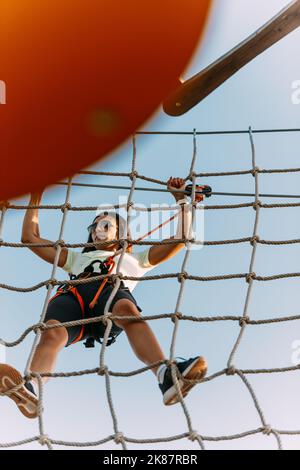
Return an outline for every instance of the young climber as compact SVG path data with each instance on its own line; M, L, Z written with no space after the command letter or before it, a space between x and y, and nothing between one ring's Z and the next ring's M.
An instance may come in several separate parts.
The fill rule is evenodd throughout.
M88 229L89 233L88 242L95 244L84 248L81 253L62 247L57 265L70 274L71 279L87 277L103 274L115 274L121 250L120 240L130 236L125 220L115 212L105 211L97 215ZM113 316L122 318L113 320L108 345L115 341L117 335L124 331L136 357L148 366L167 360L148 322L142 320L141 311L132 293L138 281L123 280L110 304L109 309ZM77 284L75 288L71 286L59 288L56 294L49 301L44 322L49 325L102 316L107 302L115 285L113 279L105 278L104 282L98 279L87 283ZM43 331L30 365L30 371L34 373L50 373L54 371L57 356L61 349L80 341L86 340L85 346L89 347L94 340L101 342L107 325L98 322L68 327L63 326L49 329ZM37 382L36 378L24 383L22 376L17 370L6 364L0 364L0 394L9 396L16 403L20 410L26 417L34 418L38 415ZM133 253L132 246L128 245L122 260L120 270L124 276L141 277L159 264L173 257L186 245L181 242L171 244L154 245L139 253ZM171 239L188 238L191 228L191 210L184 208L187 198L183 192L186 183L183 179L169 177L168 188L180 206L178 213L177 232ZM183 398L196 383L184 381L181 379L198 380L204 377L207 369L205 358L197 356L186 360L176 361L179 384ZM150 368L157 377L159 387L163 395L164 405L171 405L180 401L171 373L171 366L164 363ZM38 218L38 209L27 209L23 222L22 243L52 243L40 237ZM56 247L32 247L31 251L53 265L56 253ZM32 194L29 205L40 205L42 194ZM195 196L197 203L204 198L200 194ZM132 316L133 320L124 318ZM43 377L44 384L48 378Z

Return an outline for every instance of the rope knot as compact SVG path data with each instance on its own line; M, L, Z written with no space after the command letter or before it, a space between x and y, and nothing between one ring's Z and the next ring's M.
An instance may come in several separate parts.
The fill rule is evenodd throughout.
M253 209L256 210L257 210L257 209L262 207L262 202L258 200L259 201L254 202L253 205Z
M231 375L235 375L237 371L235 367L236 366L232 366L228 367L226 371L226 375L230 376Z
M47 329L47 325L45 323L41 322L42 323L36 323L38 324L34 325L33 330L35 334L40 330L43 331Z
M126 204L127 208L127 212L128 212L130 208L134 206L134 202L132 200L131 202L127 202L127 206Z
M50 444L49 440L49 436L45 434L44 435L40 435L38 442L43 446L43 445Z
M130 178L132 182L133 178L137 178L139 175L137 171L136 170L132 171L129 175L129 179Z
M52 286L55 287L58 283L58 281L54 278L52 278L48 280L47 284Z
M106 327L107 327L109 323L108 320L112 320L110 318L111 314L107 315L103 315L101 319L102 324Z
M61 207L61 211L64 212L66 210L70 210L71 208L72 207L70 202L66 202L68 203L64 203Z
M256 277L256 273L254 272L250 273L248 273L246 277L246 282L249 283L255 279Z
M120 432L119 432L115 434L114 439L114 440L116 444L120 444L120 443L124 442L124 434Z
M171 319L174 324L177 317L178 320L182 319L183 315L181 312L177 312L173 314L172 313Z
M272 429L270 425L265 425L263 429L262 428L262 433L266 435L270 435L272 433Z
M250 319L247 315L246 317L241 317L239 320L239 326L242 327L247 324L249 324L247 323L251 320Z
M197 173L193 171L191 171L190 174L189 174L187 179L188 179L193 182L193 179L197 177Z
M125 239L130 247L132 244L133 246L134 242L133 240L129 235L128 233L127 239Z
M259 172L260 174L261 170L260 168L256 166L256 168L255 166L251 172L252 176L255 177Z
M116 272L115 274L111 274L110 277L111 280L114 284L119 278L120 280L123 279L123 274L121 273L117 274Z
M119 245L123 248L127 248L128 244L127 239L119 239Z
M180 282L180 284L183 280L187 279L188 273L185 271L178 273L178 282Z
M106 374L107 371L108 373L108 367L106 366L102 366L104 367L99 367L98 371L97 372L98 375L102 376Z
M260 242L260 237L257 235L253 237L252 238L250 242L251 245L253 246L258 243Z
M56 241L53 245L53 247L58 248L58 246L65 246L65 241L62 239L60 239Z
M175 366L177 364L175 360L167 360L165 363L167 367L171 367L174 363Z
M194 441L198 439L199 437L199 433L198 435L197 431L191 431L189 434L188 439L192 441Z

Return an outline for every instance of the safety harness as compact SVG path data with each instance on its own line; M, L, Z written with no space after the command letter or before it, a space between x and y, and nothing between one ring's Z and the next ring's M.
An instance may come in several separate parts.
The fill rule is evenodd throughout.
M99 260L95 260L86 267L83 272L76 276L70 273L70 279L73 280L81 279L98 276L99 274L94 272L94 264L99 263L100 267L100 275L109 275L114 268L115 264L114 257L118 255L121 250L117 250L114 254L103 261ZM57 289L56 294L48 301L50 302L60 295L64 294L69 292L73 294L78 301L81 308L82 316L83 320L85 316L85 306L84 301L76 286L73 286L66 283ZM102 281L93 299L89 304L90 309L94 308L102 291L107 283L112 283L109 277L105 277ZM93 336L89 336L84 343L86 348L93 348L95 340L101 344L103 343L99 337ZM165 225L178 216L176 213L175 215L138 239L137 241L140 241L157 230ZM117 331L111 333L106 346L108 346L114 343L117 337L122 331L122 328ZM211 196L212 190L210 186L196 186L202 189L203 198ZM81 325L81 328L79 334L71 344L74 344L82 339L85 329L85 325ZM192 185L187 185L185 189L190 195L192 192ZM132 246L132 243L127 246Z
M114 254L103 261L99 260L95 260L86 267L83 272L76 276L70 273L70 280L84 279L101 275L109 275L115 266ZM82 316L83 320L85 316L85 306L84 301L76 286L73 286L66 283L57 289L56 294L48 301L50 302L60 295L64 294L69 292L73 294L78 301L81 308ZM102 291L107 283L111 283L110 279L106 276L102 281L94 297L89 304L90 309L94 308ZM99 337L89 337L84 344L87 348L94 347L94 340L95 340L102 344L102 342ZM115 342L116 338L122 331L121 328L119 332L111 333L106 346L108 346ZM85 325L81 325L80 331L77 337L73 340L71 344L74 344L82 339L85 329ZM100 264L100 273L94 273L94 263Z

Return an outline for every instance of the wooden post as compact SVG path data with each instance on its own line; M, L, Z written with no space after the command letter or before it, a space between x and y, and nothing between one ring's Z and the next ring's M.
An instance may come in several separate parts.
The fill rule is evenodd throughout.
M177 90L168 97L163 104L163 109L168 115L175 116L179 116L185 113L200 102L245 65L281 39L300 26L300 0L294 0L267 23L245 40L226 54L196 75L186 81L181 83Z

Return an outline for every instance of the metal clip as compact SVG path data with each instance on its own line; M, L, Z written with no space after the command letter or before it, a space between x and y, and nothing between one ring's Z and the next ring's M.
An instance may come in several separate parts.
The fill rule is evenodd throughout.
M212 193L212 189L210 186L206 185L196 185L195 187L197 194L203 194L206 198L211 197ZM194 185L190 184L185 187L185 191L187 192L190 197L192 193L193 186ZM198 192L197 187L201 187L201 191L199 191Z

